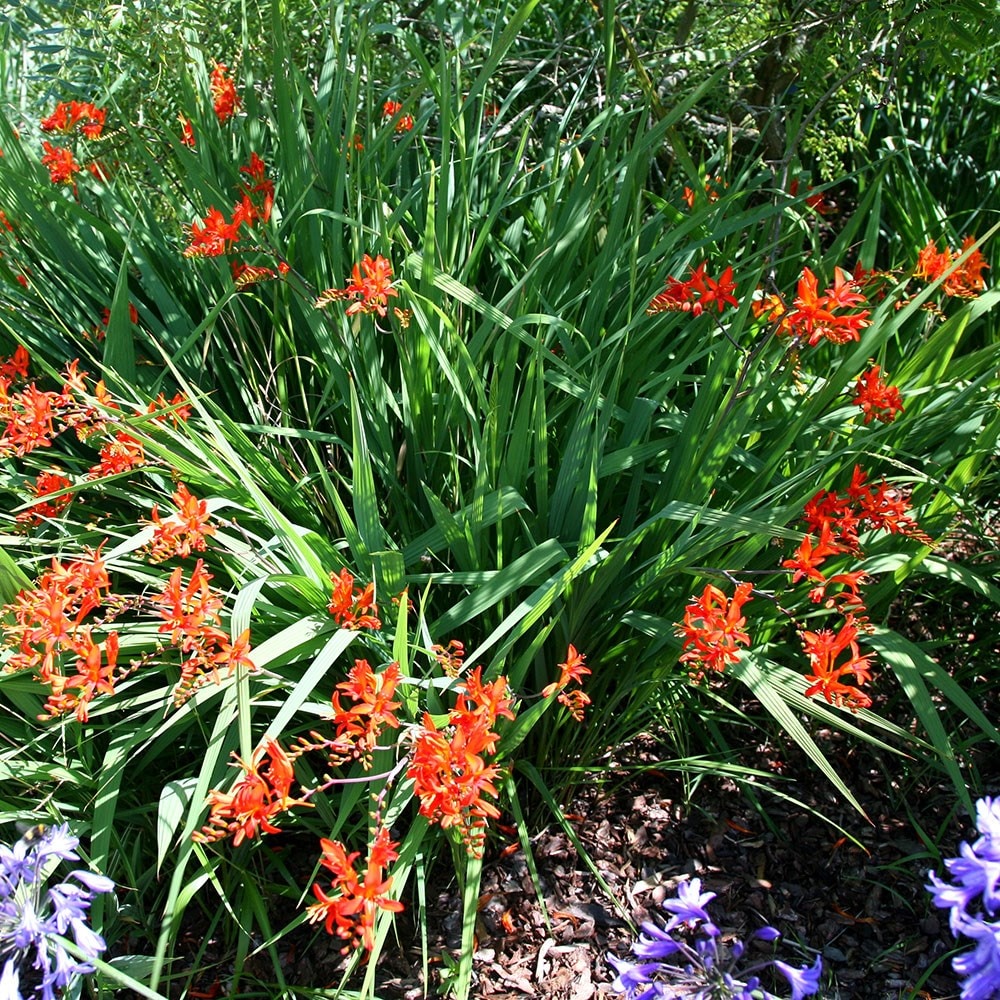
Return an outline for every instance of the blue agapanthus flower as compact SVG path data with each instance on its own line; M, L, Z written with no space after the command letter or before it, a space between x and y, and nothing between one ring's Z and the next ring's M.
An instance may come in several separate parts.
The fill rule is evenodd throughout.
M22 838L11 847L0 843L0 1000L55 1000L74 978L95 971L91 962L102 954L106 947L103 938L91 929L86 919L94 894L113 891L113 880L84 869L70 871L63 882L48 884L61 862L80 861L76 849L79 842L64 825L37 829L32 837ZM88 960L73 958L58 939L70 936Z
M1000 1000L1000 797L988 798L977 801L977 830L981 836L972 844L963 841L959 846L959 856L944 861L952 880L946 882L933 872L929 873L930 882L926 887L933 897L934 905L949 910L949 925L955 935L969 938L974 943L972 948L953 959L952 966L961 981L961 1000Z
M779 1000L762 985L762 976L772 967L787 981L791 989L791 1000L800 1000L819 992L822 963L818 956L812 965L799 968L774 959L749 961L743 941L723 936L705 908L716 894L701 891L701 880L696 878L679 886L676 897L661 904L671 916L664 928L650 922L642 923L640 939L633 945L632 956L640 961L634 963L608 955L608 962L618 975L611 987L628 1000L769 1000ZM753 938L774 943L781 935L777 929L766 925L754 933Z

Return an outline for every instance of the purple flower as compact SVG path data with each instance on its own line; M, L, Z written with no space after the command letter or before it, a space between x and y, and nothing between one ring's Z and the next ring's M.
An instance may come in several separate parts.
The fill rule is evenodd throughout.
M995 1000L1000 994L1000 923L968 918L962 922L961 933L976 942L974 948L955 958L952 963L954 971L963 979L962 985L961 1000Z
M646 959L659 959L666 958L681 951L685 948L685 944L674 939L668 931L664 930L649 922L645 922L640 926L643 932L639 941L633 947L633 953L637 958Z
M1000 882L1000 858L994 859L982 856L973 848L964 842L959 845L960 857L946 860L946 866L951 874L974 896L981 893L983 898L983 904L989 913L993 914L1000 906L1000 894L998 894L998 882Z
M608 961L618 974L612 985L612 989L625 995L628 1000L645 1000L656 996L657 992L655 985L651 977L660 968L659 963L650 963L634 965L609 955Z
M977 801L977 828L980 836L971 846L966 842L959 843L959 857L946 859L945 864L953 880L949 884L930 872L927 888L932 894L934 905L949 910L949 925L956 936L962 935L974 941L974 948L952 959L952 967L961 980L961 1000L995 1000L1000 997L1000 920L986 920L982 912L972 910L976 900L992 917L1000 908L1000 798L984 798Z
M773 966L785 976L792 988L792 1000L802 1000L803 997L817 993L819 988L819 980L822 970L821 959L818 955L814 966L797 969L778 960L773 961Z
M0 978L0 1000L21 1000L21 995L19 989L19 974L17 965L12 957L5 962Z
M663 908L674 915L663 929L651 923L644 923L639 941L633 945L632 954L643 962L636 965L609 955L608 962L618 973L612 988L630 1000L651 1000L668 997L684 997L688 1000L780 1000L761 986L761 973L773 964L792 985L792 1000L798 1000L818 992L822 961L818 958L811 968L798 969L783 963L764 960L743 964L747 956L743 941L722 935L708 914L706 906L715 896L711 893L702 893L699 878L678 887L676 898L664 901ZM763 927L754 936L765 941L775 941L781 934L773 927Z
M703 921L714 929L709 916L704 907L708 902L715 898L716 894L711 892L701 893L701 881L698 877L689 882L683 883L677 889L676 899L664 901L662 905L664 909L675 914L667 924L666 930L671 930L683 923Z
M73 977L95 971L92 961L105 951L105 941L85 922L95 892L110 892L115 884L106 877L82 870L68 873L76 882L62 882L45 889L46 880L60 862L80 860L75 851L78 841L63 824L47 830L29 841L23 838L11 848L0 844L0 955L4 960L0 981L0 1000L55 1000L72 981ZM58 938L70 930L87 959L79 962L68 954ZM21 971L29 967L31 987L22 992Z
M979 800L977 804L977 828L981 836L972 847L978 855L993 861L1000 861L1000 797L992 798L987 797Z
M930 883L924 887L932 894L934 906L944 909L950 909L949 918L949 923L953 933L959 933L959 925L965 911L975 898L977 892L972 888L955 885L945 882L937 877L933 872L929 873Z

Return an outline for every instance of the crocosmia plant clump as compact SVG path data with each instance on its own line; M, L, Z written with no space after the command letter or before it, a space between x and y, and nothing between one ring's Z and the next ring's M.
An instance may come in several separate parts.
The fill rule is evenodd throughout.
M946 859L945 864L952 877L951 881L944 881L931 871L927 887L937 907L949 910L949 924L954 934L971 939L975 946L952 959L952 967L961 979L961 1000L997 1000L1000 996L1000 797L988 798L977 801L977 827L980 837L971 845L963 841L959 846L959 857Z
M812 966L796 967L776 959L759 959L749 954L741 939L724 936L706 909L706 905L715 898L715 893L701 891L701 879L695 878L680 885L674 898L665 900L662 907L672 915L663 928L651 922L643 923L639 941L633 945L632 954L638 960L635 964L609 955L607 959L618 974L611 988L628 1000L653 1000L657 998L674 998L688 1000L779 1000L761 984L769 969L777 970L791 988L791 1000L818 994L823 964L819 956ZM766 925L754 933L753 938L765 942L775 942L781 935L777 929Z
M95 894L113 891L114 885L111 879L84 869L70 871L66 880L44 888L49 877L61 861L80 861L76 851L79 841L64 824L44 829L36 828L34 837L24 837L11 847L0 845L0 973L0 997L4 1000L48 1000L62 993L77 977L94 971L93 960L99 958L106 948L103 938L91 929L86 919ZM70 935L87 959L79 960L69 955L59 938Z

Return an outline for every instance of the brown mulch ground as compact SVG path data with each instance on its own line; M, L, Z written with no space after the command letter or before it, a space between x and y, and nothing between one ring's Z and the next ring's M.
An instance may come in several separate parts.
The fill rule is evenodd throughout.
M886 1000L909 996L931 966L938 968L923 985L924 997L940 1000L958 995L945 955L952 945L947 926L930 908L922 887L928 869L935 866L934 848L922 839L942 831L941 849L947 854L969 830L968 821L949 815L955 796L946 784L934 782L914 791L908 802L917 822L884 804L900 797L892 787L892 763L848 746L833 733L819 737L822 748L857 795L871 822L840 803L832 788L824 788L805 762L777 762L786 779L781 790L816 811L764 794L767 821L735 786L724 781L699 791L696 808L685 809L680 778L653 768L583 791L568 810L571 826L610 890L605 894L564 831L554 823L536 836L531 847L541 875L546 921L522 851L495 852L484 868L474 997L511 999L529 997L576 1000L607 996L613 975L604 958L608 952L626 957L633 937L625 916L635 924L663 916L658 905L684 877L698 875L705 889L717 892L716 914L723 928L745 938L764 922L779 927L787 939L821 951L834 983L827 1000ZM458 948L460 934L459 901L454 888L445 886L430 902L430 919L437 936L430 944L431 954ZM381 977L379 996L414 1000L424 994L421 976L411 966ZM763 753L761 763L776 763L773 754ZM837 823L843 832L821 819L820 814Z

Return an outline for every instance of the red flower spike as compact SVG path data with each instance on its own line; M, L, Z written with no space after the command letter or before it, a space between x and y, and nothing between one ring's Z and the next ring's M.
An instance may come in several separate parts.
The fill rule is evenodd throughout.
M739 303L734 296L733 268L729 265L716 280L705 274L706 262L703 262L691 270L691 277L682 283L672 276L668 276L665 290L654 297L647 309L647 314L651 315L666 311L690 311L693 316L698 316L708 307L714 305L721 314L727 305L738 307Z
M153 506L149 522L154 528L153 538L150 544L149 557L152 562L160 562L172 557L187 558L194 551L205 551L207 538L216 532L216 527L211 523L206 501L199 499L191 494L185 484L180 483L172 498L178 510L164 521L160 519L157 504Z
M874 654L861 655L856 640L859 632L850 615L837 634L828 629L817 632L802 631L803 646L809 658L812 672L805 677L812 683L805 693L808 698L820 693L830 703L839 706L846 704L854 711L871 706L871 698L858 688L870 680L871 660ZM852 675L857 685L846 685L841 679L847 675ZM838 665L835 660L846 651L849 655L846 661Z
M860 407L864 414L864 424L869 424L873 418L886 423L892 422L898 413L904 412L901 396L897 388L889 385L882 379L880 366L874 365L858 377L852 403Z
M743 630L746 618L742 616L742 608L752 597L752 584L742 583L737 585L733 598L729 600L721 590L710 584L706 586L700 598L692 598L692 602L686 606L684 620L676 625L677 635L683 639L683 651L679 662L696 664L692 669L692 679L698 681L704 674L704 668L722 672L727 664L738 661L740 645L749 646L751 639Z
M370 847L363 879L355 868L360 852L348 853L342 843L324 838L320 842L322 853L320 864L333 875L330 896L317 883L312 886L318 902L307 907L310 922L323 921L328 934L335 934L346 942L342 953L347 954L359 946L370 952L374 949L374 927L378 911L401 912L404 908L402 903L389 897L393 878L384 874L389 865L398 858L398 843L391 841L388 830L380 827Z
M495 799L499 796L495 783L501 772L497 764L487 764L484 755L494 754L499 734L492 729L498 717L513 718L506 678L500 676L488 684L481 681L481 668L477 668L459 689L459 696L444 728L439 730L430 715L424 715L423 727L416 739L412 759L406 775L414 780L414 791L420 800L420 813L443 828L454 828L458 830L470 853L480 853L483 844L486 822L499 817L499 811L488 798Z
M333 589L328 607L330 613L341 628L355 630L369 629L378 631L381 627L381 622L378 617L378 609L374 596L374 584L369 584L362 589L354 589L355 578L344 568L338 573L331 574Z
M16 515L15 521L38 524L45 519L58 517L74 498L70 492L49 500L41 499L47 497L51 494L70 487L73 483L59 472L47 471L39 474L32 486L33 494L41 501Z
M569 644L565 662L559 664L560 674L558 681L548 685L540 692L543 698L549 697L553 694L564 689L571 683L582 684L584 675L591 675L591 670L584 665L585 656L579 653L574 646Z
M281 832L270 820L293 806L310 804L300 798L296 799L289 795L294 776L291 760L277 741L269 739L255 750L249 763L232 754L243 773L228 794L212 789L206 800L211 809L208 820L202 831L193 835L194 840L205 843L233 836L233 847L238 846L245 839L253 839L258 832L269 833Z
M401 703L392 699L401 677L399 664L393 663L377 675L366 660L356 660L346 680L337 685L332 697L333 719L338 743L350 747L354 756L360 757L366 769L371 767L372 752L378 747L379 735L385 727L399 729L400 723L395 714ZM351 700L354 704L345 708L340 701L342 696Z
M27 379L30 358L29 353L23 345L18 345L12 355L7 359L0 358L0 379L10 382L18 378Z
M46 132L57 132L63 134L69 134L75 131L77 125L81 125L80 132L85 138L95 139L100 137L106 117L106 110L95 107L92 103L72 101L58 103L52 114L41 120L41 129Z
M181 136L180 141L182 145L192 149L196 147L196 139L192 123L183 113L178 113L178 120L181 126Z
M821 527L818 541L814 546L812 536L807 535L800 544L793 557L782 562L782 567L793 570L792 583L797 583L804 578L812 580L822 584L826 583L826 578L818 569L828 556L844 552L845 548L834 540L830 522L824 522Z
M234 82L228 75L228 67L224 64L216 63L211 74L210 83L210 90L213 103L213 109L220 124L225 124L236 112L240 106L240 100L237 94Z
M73 174L81 171L82 167L76 162L71 151L67 148L54 146L46 140L42 145L45 152L41 160L42 164L48 168L52 183L59 184L73 184Z
M919 252L913 277L930 284L944 277L942 288L945 294L951 297L973 298L986 286L981 272L988 267L982 254L978 249L972 251L961 266L952 268L956 261L975 244L975 237L965 237L960 251L953 251L949 249L939 252L935 243L931 241Z

